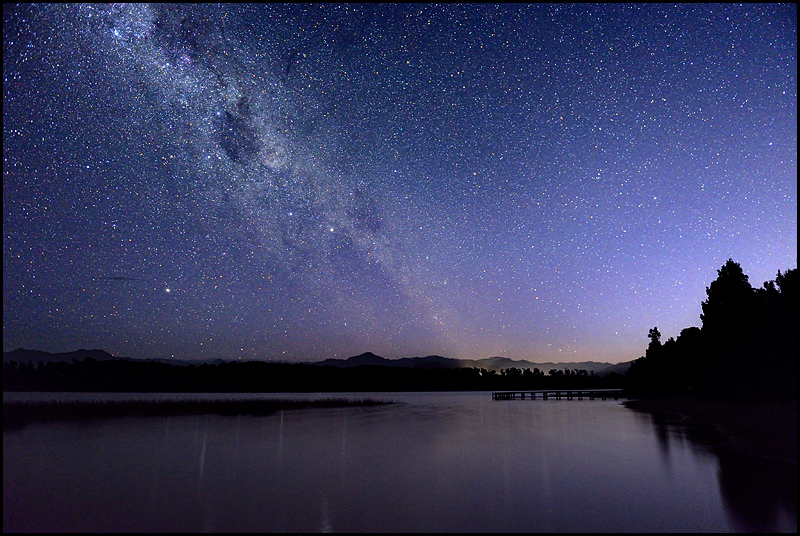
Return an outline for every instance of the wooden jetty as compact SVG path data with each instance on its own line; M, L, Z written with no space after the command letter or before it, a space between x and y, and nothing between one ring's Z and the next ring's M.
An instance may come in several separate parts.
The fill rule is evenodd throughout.
M579 400L586 398L593 400L597 398L603 400L610 398L618 400L623 389L574 389L568 390L563 389L559 390L512 391L492 392L492 400L535 400L539 398L543 400L554 399L559 400L563 399L571 400L575 398Z

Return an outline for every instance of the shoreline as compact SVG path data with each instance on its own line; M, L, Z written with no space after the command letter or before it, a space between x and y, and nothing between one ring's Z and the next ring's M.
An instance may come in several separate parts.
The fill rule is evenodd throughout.
M359 398L332 397L321 399L268 399L264 400L240 399L214 400L193 399L183 400L124 400L92 401L3 401L3 431L20 429L28 424L68 420L80 420L127 417L161 417L212 414L226 416L266 416L285 410L338 408L359 406L364 407L391 404L396 402Z
M622 402L628 409L652 413L666 413L679 416L675 424L686 424L712 427L718 432L727 446L749 455L784 462L797 467L797 401L753 403L741 403L700 400L687 397L680 398L630 399Z

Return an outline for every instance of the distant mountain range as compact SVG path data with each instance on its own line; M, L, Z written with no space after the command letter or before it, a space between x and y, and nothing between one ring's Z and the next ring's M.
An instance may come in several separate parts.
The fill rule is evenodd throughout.
M42 351L19 348L18 349L3 353L3 362L16 361L20 363L37 363L40 361L44 363L57 362L72 362L73 359L80 360L91 358L99 361L119 359L113 355L103 350L97 349L88 350L84 349L63 353L53 353Z
M514 360L504 357L493 357L475 360L449 358L436 355L395 359L388 359L369 352L345 359L328 359L309 364L321 366L352 367L368 365L426 369L450 369L471 367L489 370L501 370L509 368L530 369L537 368L546 374L552 369L562 370L569 369L585 370L596 375L603 376L613 372L624 374L631 365L632 361L616 364L591 361L568 363L543 362L539 363L523 360ZM83 349L64 353L53 353L22 348L3 353L3 362L16 361L22 363L33 363L68 362L90 358L100 361L118 359L128 360L133 358L117 357L103 350L96 349L88 350ZM181 365L209 363L223 363L234 360L213 359L205 361L191 361L175 359L154 359L153 361L180 366Z
M324 366L351 367L368 365L379 366L388 366L408 368L449 369L471 367L489 370L501 370L509 368L530 369L537 368L546 374L552 369L564 370L571 369L586 370L597 375L603 376L613 372L624 374L633 362L627 362L616 364L591 361L568 363L545 362L539 363L526 360L514 360L504 357L493 357L475 360L449 358L436 355L395 359L388 359L369 352L345 359L327 359L312 364Z
M87 358L91 358L98 361L115 360L133 360L133 358L115 356L101 349L80 349L75 351L62 353L53 353L42 351L19 348L15 350L3 353L3 363L14 361L21 363L37 363L66 362L70 363L74 360L82 361ZM228 362L224 360L194 361L186 361L175 359L152 359L151 361L181 366L182 365L206 363L206 362L217 363Z

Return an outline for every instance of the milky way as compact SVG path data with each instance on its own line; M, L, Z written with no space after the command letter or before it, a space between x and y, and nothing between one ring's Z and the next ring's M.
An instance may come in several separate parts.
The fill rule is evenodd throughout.
M657 324L666 338L698 322L706 287L729 256L741 264L754 286L797 264L796 10L795 6L641 5L622 6L356 5L113 5L4 6L4 350L24 347L55 351L94 346L129 357L245 357L310 361L371 351L389 357L438 354L468 359L498 355L542 361L629 360L643 354L648 329Z

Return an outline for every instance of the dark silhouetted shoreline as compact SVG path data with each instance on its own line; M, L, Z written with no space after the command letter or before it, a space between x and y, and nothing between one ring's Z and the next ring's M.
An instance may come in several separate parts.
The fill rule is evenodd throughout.
M101 401L3 401L3 430L17 429L31 423L59 420L82 420L115 417L155 417L209 414L232 416L237 415L266 416L285 410L337 408L360 406L364 407L391 404L396 402L368 399L335 397L320 399L275 399L261 400L245 399L211 400L196 399L184 400L123 400Z
M213 393L364 392L519 390L562 388L585 389L620 388L623 375L614 373L601 377L584 370L524 370L513 367L500 371L471 368L448 369L406 368L378 365L365 365L345 368L327 365L273 363L258 361L180 366L146 360L98 360L89 357L72 362L22 363L11 361L3 364L3 391L87 392Z
M624 389L631 398L662 398L692 396L702 400L765 402L789 402L797 400L798 321L797 317L798 289L798 273L796 268L778 272L774 280L766 281L761 288L753 288L739 264L730 259L718 270L718 276L706 289L707 299L702 302L701 327L685 327L676 339L671 337L663 344L658 326L649 329L648 336L650 342L644 356L634 361L625 374Z

